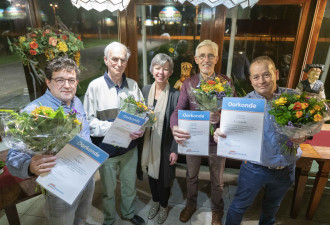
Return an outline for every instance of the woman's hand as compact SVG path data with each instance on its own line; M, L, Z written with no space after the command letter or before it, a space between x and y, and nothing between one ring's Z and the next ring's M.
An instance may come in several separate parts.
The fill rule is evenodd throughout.
M170 155L169 159L170 163L170 165L174 165L176 162L178 158L178 154L177 153L173 153L173 151Z

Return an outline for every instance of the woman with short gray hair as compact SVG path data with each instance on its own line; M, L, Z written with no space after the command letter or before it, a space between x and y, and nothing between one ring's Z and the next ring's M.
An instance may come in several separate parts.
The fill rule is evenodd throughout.
M177 151L177 145L173 137L170 127L170 117L176 106L179 96L179 92L169 85L168 79L173 74L173 61L167 54L159 53L151 60L150 70L155 80L153 84L143 87L142 92L148 106L149 107L155 107L155 113L157 116L157 121L152 128L147 128L144 135L144 140L141 164L144 171L148 173L149 183L152 195L152 203L148 214L148 218L151 219L155 217L159 211L158 220L157 218L158 224L164 223L167 217L168 211L167 207L170 194L170 188L171 182L174 178L175 174L175 168L174 166L178 158Z

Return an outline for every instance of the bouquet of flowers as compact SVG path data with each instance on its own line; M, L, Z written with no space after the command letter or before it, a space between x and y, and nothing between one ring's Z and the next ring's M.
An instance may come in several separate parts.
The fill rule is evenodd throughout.
M12 112L3 118L4 131L3 134L3 139L6 145L11 148L29 153L33 155L42 154L55 154L60 150L75 136L80 133L82 127L81 122L76 118L77 111L72 109L68 115L65 114L63 108L59 107L55 112L51 107L39 106L30 113L24 112L20 113Z
M196 88L191 88L191 93L199 110L205 111L209 111L214 112L220 110L222 105L222 101L223 97L229 97L233 96L234 89L230 82L226 81L227 80L221 81L219 77L216 77L214 81L213 80L203 81L205 80L200 81Z
M234 90L234 88L231 83L225 80L221 81L219 77L216 77L214 81L213 80L209 80L205 81L204 80L200 81L196 88L191 87L190 96L191 94L195 102L193 102L197 105L197 109L203 111L208 111L215 112L221 109L223 97L229 97L233 96ZM210 132L212 136L214 132L214 128L211 124L210 128Z
M146 119L146 121L144 125L142 126L147 127L151 127L157 121L157 117L156 117L154 112L153 109L150 108L145 105L143 101L136 101L134 97L130 95L125 99L122 102L121 106L121 110L127 113Z
M322 126L326 120L329 120L329 109L325 102L316 98L310 97L306 95L306 93L299 94L295 93L281 93L276 99L271 102L271 110L267 112L271 115L274 115L275 121L275 127L277 128L278 132L291 138L302 138L307 136L311 136L319 132L320 132ZM284 147L292 153L292 151L295 147L292 142L288 139Z
M24 65L33 67L32 69L36 71L40 79L44 80L45 76L43 72L47 62L57 57L66 55L70 58L74 59L78 66L80 61L80 51L83 47L83 43L81 40L80 36L78 36L68 30L64 29L57 29L47 26L43 28L28 28L28 32L26 35L20 36L12 42L8 38L8 42L10 51L19 56Z

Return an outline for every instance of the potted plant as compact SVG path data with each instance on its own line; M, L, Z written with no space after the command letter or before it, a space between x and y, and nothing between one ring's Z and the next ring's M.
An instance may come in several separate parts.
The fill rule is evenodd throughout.
M5 163L4 162L0 160L0 176L3 172L3 169L5 165Z
M15 39L12 41L8 38L8 42L10 51L19 56L25 67L26 78L31 80L31 75L33 76L33 80L39 81L37 82L33 81L34 85L37 84L45 88L44 82L45 78L44 69L48 61L52 60L54 58L62 56L67 56L70 58L74 59L78 66L80 65L80 51L83 47L83 43L81 40L80 36L73 33L64 27L59 29L50 26L46 26L42 28L27 28L28 33Z

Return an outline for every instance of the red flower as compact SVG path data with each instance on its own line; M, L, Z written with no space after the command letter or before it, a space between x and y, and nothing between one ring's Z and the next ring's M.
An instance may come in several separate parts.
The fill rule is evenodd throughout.
M67 40L68 37L65 35L63 35L62 38L63 40Z
M302 104L299 102L295 102L294 105L293 110L301 110L302 108Z
M34 41L30 42L29 46L31 49L35 49L38 48L38 44Z
M81 40L81 37L80 36L76 37L80 40Z
M29 51L31 55L36 55L37 53L37 51L32 49L29 50Z
M210 84L216 84L216 82L211 80L208 80L207 83Z
M37 36L34 32L33 34L32 32L31 37L37 37Z

